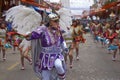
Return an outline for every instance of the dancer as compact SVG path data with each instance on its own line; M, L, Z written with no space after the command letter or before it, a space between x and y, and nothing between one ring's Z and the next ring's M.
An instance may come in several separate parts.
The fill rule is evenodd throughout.
M20 34L14 31L12 32L8 32L7 35L12 37L13 45L12 43L14 52L16 50L16 46L17 48L20 52L20 56L21 66L22 64L21 70L24 70L25 69L24 64L24 59L27 59L29 62L31 66L32 64L32 60L29 54L29 52L31 48L31 42L26 40L23 36L23 35ZM24 46L24 43L26 43L26 46ZM9 41L9 43L10 43L10 42ZM24 49L24 47L25 47L25 48Z
M61 12L58 13L60 17L57 15L51 12L51 14L49 14L47 21L43 22L45 23L45 26L40 26L40 24L42 21L42 16L34 10L30 8L28 8L24 6L20 5L21 6L16 6L8 10L6 14L6 21L8 21L12 22L12 28L14 28L17 32L25 37L26 37L27 40L32 40L28 42L27 41L23 40L20 45L22 45L22 51L23 52L30 46L27 44L31 44L32 49L32 53L33 67L35 72L38 76L40 79L45 80L58 80L56 79L64 80L65 78L65 71L66 73L64 58L63 53L67 53L68 51L66 44L63 37L62 36L62 30L67 30L67 26L68 28L70 24L67 19L71 20L71 16L68 16L68 10L64 9L64 12L61 8ZM64 24L64 25L59 27L60 24ZM30 43L29 42L32 42L32 44ZM20 13L19 15L17 14ZM60 19L60 23L59 21ZM30 32L30 36L29 34ZM23 45L21 44L25 44ZM66 17L68 18L65 18ZM39 26L41 27L38 27Z
M34 67L36 71L38 68L39 72L38 73L42 75L42 80L55 80L53 79L58 77L55 77L55 74L53 78L53 76L52 72L54 69L55 68L57 72L57 75L60 80L65 80L65 72L66 74L65 66L64 57L62 52L63 52L67 53L68 51L66 44L62 36L59 25L59 19L57 15L53 13L48 15L49 17L49 24L48 22L47 26L41 26L30 34L31 35L26 36L28 40L32 40L32 42L33 54L35 58L34 59ZM37 52L36 50L41 50ZM39 41L40 39L40 43Z
M72 36L73 40L71 45L69 54L70 64L70 68L72 68L73 56L73 50L76 49L76 59L79 60L79 44L81 40L81 35L83 40L83 36L80 34L84 32L83 31L80 26L79 27L76 20L73 20L73 23L71 27Z
M30 41L26 41L24 38L24 42L28 43L28 47L27 45L25 50L23 50L24 43L20 43L19 48L20 53L21 57L20 57L22 68L21 66L21 70L24 70L25 69L24 64L24 59L27 59L29 62L31 66L32 64L32 60L29 54L30 48L31 50L31 45Z
M2 57L4 62L6 59L6 52L5 48L6 40L6 25L3 21L3 23L1 23L0 28L0 52L2 52L3 56Z

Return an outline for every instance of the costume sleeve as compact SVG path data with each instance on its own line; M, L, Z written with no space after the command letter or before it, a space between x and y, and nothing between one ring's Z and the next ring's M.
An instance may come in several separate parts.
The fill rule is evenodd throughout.
M31 35L30 39L32 40L33 39L39 39L40 38L42 33L40 34L34 31L31 33Z
M43 27L41 27L31 33L30 39L29 40L37 39L41 38L45 30L45 28Z

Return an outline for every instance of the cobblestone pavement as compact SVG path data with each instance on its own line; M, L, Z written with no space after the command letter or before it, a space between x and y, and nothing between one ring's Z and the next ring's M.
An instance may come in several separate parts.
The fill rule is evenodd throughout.
M85 36L87 40L85 44L80 44L79 59L79 61L78 62L75 58L75 52L74 55L74 60L73 67L71 70L69 67L69 62L67 62L67 71L66 80L120 80L120 56L118 53L117 56L117 61L112 61L112 54L108 54L107 49L101 47L100 43L94 43L90 34L86 34ZM0 80L39 80L35 75L30 64L29 66L27 61L26 63L25 66L26 69L23 71L20 70L20 56L18 52L16 53L18 54L11 54L11 52L10 52L8 53L7 54L7 60L8 61L2 62L0 58Z

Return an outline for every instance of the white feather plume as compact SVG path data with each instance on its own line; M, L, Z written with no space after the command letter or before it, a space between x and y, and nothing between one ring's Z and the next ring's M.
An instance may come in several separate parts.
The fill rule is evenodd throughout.
M11 8L6 12L5 16L6 16L5 20L11 22L12 22L12 28L14 29L19 33L23 35L28 34L29 31L29 33L33 31L33 29L38 27L40 24L42 20L42 19L41 15L34 10L34 9L26 7L22 5L18 5L20 6L16 6ZM21 48L22 46L22 51L24 52L31 44L31 42L26 40L25 38L21 43L19 47Z
M60 15L60 20L59 21L61 22L59 22L61 29L65 31L66 33L64 34L66 34L70 31L66 28L70 28L70 27L72 23L72 18L71 17L72 15L70 10L65 8L60 8L62 9L58 9L60 10L56 12Z
M42 21L42 19L41 15L34 10L34 9L26 7L22 5L18 5L20 6L16 6L11 8L7 11L5 15L6 15L6 21L8 21L12 22L12 28L16 30L17 30L18 33L22 34L26 34L26 32L31 32L34 28L39 26L41 21Z

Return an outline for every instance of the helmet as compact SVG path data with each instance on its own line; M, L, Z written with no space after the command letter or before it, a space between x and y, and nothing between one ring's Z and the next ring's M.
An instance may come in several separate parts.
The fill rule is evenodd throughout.
M46 18L45 21L45 25L48 26L51 24L48 22L53 21L59 21L59 19L58 15L54 13L50 13Z
M50 13L48 16L50 20L59 20L59 19L58 15L54 13Z

